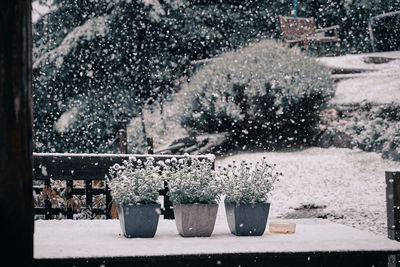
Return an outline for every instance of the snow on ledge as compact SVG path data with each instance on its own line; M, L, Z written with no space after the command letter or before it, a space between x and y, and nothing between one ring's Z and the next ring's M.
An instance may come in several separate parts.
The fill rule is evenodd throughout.
M388 169L384 172L391 172L396 173L400 172L400 169Z
M178 158L182 158L186 157L193 158L207 158L212 161L214 161L216 157L212 154L198 155L181 155L159 154L117 154L105 153L101 154L89 153L38 153L34 152L33 155L36 156L48 156L61 157L59 156L68 157L113 157L128 158L135 157L140 158L144 157L165 158L169 158L173 157Z
M294 253L309 252L327 252L388 251L400 253L400 243L368 232L364 232L347 226L332 223L325 220L315 219L291 220L297 223L295 234L274 234L269 232L267 228L263 236L255 237L239 237L232 235L229 231L226 221L218 219L213 233L211 237L197 238L183 238L178 233L173 220L160 220L155 238L126 238L122 235L118 220L59 220L35 221L34 248L34 257L38 259L43 258L82 258L105 257L131 257L148 256L210 254L239 253L269 253L290 252Z

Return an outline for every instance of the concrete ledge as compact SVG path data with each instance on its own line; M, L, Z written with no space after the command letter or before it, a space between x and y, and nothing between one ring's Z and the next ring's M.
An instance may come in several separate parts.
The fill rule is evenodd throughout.
M288 264L292 261L310 263L309 259L315 259L315 266L321 266L321 262L327 261L338 264L340 262L351 262L353 266L362 266L354 263L367 261L379 266L385 266L377 263L384 261L387 267L387 255L400 254L400 243L388 239L382 236L319 219L288 220L297 224L296 234L272 234L267 229L262 237L238 237L231 234L225 221L217 220L215 229L211 237L197 238L183 238L178 234L174 221L166 220L160 220L158 229L154 238L146 239L142 238L128 239L123 237L118 220L83 220L35 221L34 252L37 266L59 266L76 265L80 263L91 264L121 265L134 263L148 265L174 265L196 263L216 265L222 261L232 262L234 254L237 262L274 262Z

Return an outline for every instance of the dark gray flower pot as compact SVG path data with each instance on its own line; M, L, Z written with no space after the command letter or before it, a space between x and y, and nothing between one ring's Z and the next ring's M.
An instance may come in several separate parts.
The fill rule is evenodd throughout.
M159 218L161 205L157 203L152 204L134 205L118 205L118 214L121 227L123 233L125 237L131 238L136 237L154 237L157 229Z
M269 213L270 203L258 203L253 206L250 204L241 204L238 206L234 203L229 203L225 201L225 205L226 215L229 227L232 234L239 236L259 236L263 235L266 227L268 215Z
M178 231L181 236L186 237L210 237L214 229L217 213L218 208L218 204L186 204L174 203L173 206L176 226Z

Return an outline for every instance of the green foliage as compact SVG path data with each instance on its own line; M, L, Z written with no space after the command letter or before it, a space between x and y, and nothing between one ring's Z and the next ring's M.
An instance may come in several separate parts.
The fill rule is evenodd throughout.
M399 150L400 146L400 105L386 105L371 107L365 106L361 106L361 107L355 111L346 111L345 115L334 118L329 124L329 126L326 131L331 135L341 132L344 133L351 138L353 146L369 152L381 152L386 155L393 150Z
M400 0L315 0L298 1L299 9L299 16L312 17L316 18L316 24L320 27L326 27L334 25L339 25L342 50L347 53L353 53L370 52L372 48L369 35L368 22L371 17L385 13L400 10ZM399 38L400 34L398 26L393 28L388 32L383 33L384 27L377 28L376 37L378 37L378 48L382 51L392 50L400 48L400 44L395 42L386 42L389 40L395 40ZM382 33L379 35L379 30Z
M184 60L185 55L179 53L173 54L168 51L169 39L168 31L160 22L152 6L136 1L119 1L107 3L86 2L82 6L75 1L61 1L56 11L47 15L35 25L35 41L34 86L35 150L39 152L106 152L114 150L111 142L118 127L118 117L122 115L128 118L136 117L144 104L165 94L174 87L174 82L184 71L186 64ZM75 117L62 132L55 126L61 123L60 118L73 109L79 110ZM64 17L67 25L62 24Z
M226 53L201 69L194 75L186 89L176 97L182 105L179 110L182 125L197 130L211 133L220 132L226 132L231 135L232 142L240 144L248 143L262 147L269 146L296 146L310 143L314 135L314 129L319 119L319 110L334 94L329 70L317 63L314 59L306 57L297 50L288 49L272 40L268 40L246 48L233 52Z
M160 171L160 166L155 166L153 158L150 158L144 163L132 157L129 161L124 161L122 166L118 164L116 164L110 168L107 181L113 198L117 204L128 205L147 204L152 203L157 201L159 195L158 191L163 188L163 181L159 173Z
M280 38L278 15L290 15L292 9L291 1L255 0L227 0L210 2L202 0L142 1L121 0L117 1L93 1L57 0L50 13L42 17L34 26L33 34L34 48L33 82L34 88L34 126L35 152L105 152L114 150L109 141L113 139L117 129L114 114L124 114L129 118L137 116L144 105L163 98L176 90L176 80L191 74L190 61L214 57L222 53L260 40L267 37ZM347 0L316 1L305 0L299 2L299 16L314 16L320 27L337 24L341 26L341 37L344 50L354 52L370 51L367 26L368 17L382 13L400 9L400 0L351 1ZM78 109L80 118L69 125L67 131L59 132L55 126L62 115L74 108ZM109 102L96 103L111 91ZM114 105L123 96L124 104ZM101 128L97 121L101 117Z
M400 0L365 0L359 1L351 0L344 4L345 12L345 20L343 20L343 37L348 39L346 44L351 52L367 52L371 51L371 47L369 35L368 22L371 17L385 13L400 10ZM400 38L399 26L396 32L394 27L390 32L391 33L386 32L386 35L377 35L374 37L378 37L378 48L384 51L398 49L400 48L400 43L394 44L387 41ZM384 28L381 24L376 30L381 30Z
M267 203L269 195L273 189L273 185L278 179L278 177L283 174L274 171L274 166L270 166L266 162L264 157L261 162L257 162L253 165L252 163L249 164L243 161L237 166L235 161L226 168L219 167L218 175L222 181L224 194L225 194L225 201L239 205L242 204L246 204Z
M219 196L221 193L221 187L219 182L215 177L215 173L212 166L212 162L208 160L200 160L196 158L190 158L187 154L185 158L177 160L174 158L171 160L167 160L163 171L164 179L168 180L169 195L172 201L184 204L195 204L193 203L210 204L219 201Z
M251 41L255 41L260 40L266 37L279 37L279 33L278 15L291 8L291 3L287 1L276 1L270 0L262 1L258 0L250 1L238 1L217 1L213 2L191 1L183 1L183 4L176 10L171 13L177 26L173 32L177 39L177 43L179 50L188 55L189 59L193 60L209 58L219 54L224 51L234 49L247 44Z

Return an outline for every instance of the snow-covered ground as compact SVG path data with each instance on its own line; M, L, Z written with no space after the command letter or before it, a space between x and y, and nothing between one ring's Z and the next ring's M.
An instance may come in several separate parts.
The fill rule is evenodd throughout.
M376 104L400 103L400 51L395 51L391 52L384 52L352 55L348 55L337 57L326 57L318 59L323 64L335 69L360 70L366 70L366 72L355 74L346 74L351 78L342 80L337 83L336 94L330 103L339 104L350 104L366 102ZM371 57L378 57L391 59L388 63L375 64L371 62ZM345 75L339 75L343 78Z
M381 64L377 64L369 63L365 62L367 57L382 57L391 59L395 59L400 60L400 51L391 51L389 52L381 52L361 54L351 54L335 57L324 57L318 58L318 61L330 67L338 69L340 68L351 69L360 69L375 70L379 70L385 68L385 63Z
M315 207L323 207L318 210L318 214L324 215L330 220L357 228L361 230L367 230L383 235L387 235L386 212L385 171L396 169L400 170L400 163L382 159L380 154L357 150L332 148L328 149L316 148L309 148L304 150L288 152L275 152L241 153L216 160L216 165L224 166L232 162L232 160L254 162L265 156L268 162L276 165L277 170L283 173L272 194L271 200L271 218L288 217L294 213L301 217L301 211L294 210L304 205L311 205Z
M56 8L55 7L53 4L53 0L47 0L43 2L36 1L32 1L32 22L35 23L39 20L41 16L43 16L51 11L52 11Z

